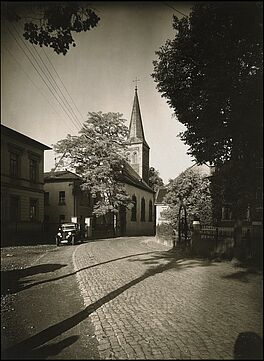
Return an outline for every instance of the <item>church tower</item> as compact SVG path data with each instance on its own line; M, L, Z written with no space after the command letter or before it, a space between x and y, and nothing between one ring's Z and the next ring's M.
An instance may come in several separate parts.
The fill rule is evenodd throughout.
M150 149L145 139L140 109L137 91L137 85L135 88L135 93L129 129L128 144L129 153L128 151L130 164L132 167L148 185L149 179L149 151Z

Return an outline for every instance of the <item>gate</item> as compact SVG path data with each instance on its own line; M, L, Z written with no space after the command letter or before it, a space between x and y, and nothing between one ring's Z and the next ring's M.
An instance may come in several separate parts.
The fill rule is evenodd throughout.
M187 215L186 206L183 204L181 204L179 210L178 218L179 222L178 227L178 239L179 245L182 245L187 246L188 240L188 228Z

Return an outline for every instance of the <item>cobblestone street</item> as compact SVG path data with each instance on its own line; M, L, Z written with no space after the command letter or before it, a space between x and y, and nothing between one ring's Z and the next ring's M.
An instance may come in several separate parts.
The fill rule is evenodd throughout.
M152 238L140 238L132 237L103 240L81 245L74 254L74 264L78 280L84 299L85 305L95 308L90 317L94 326L101 359L126 359L233 359L235 342L239 334L245 332L254 332L262 337L262 275L233 266L227 262L214 262L185 259L176 256L169 251L168 247L154 242Z

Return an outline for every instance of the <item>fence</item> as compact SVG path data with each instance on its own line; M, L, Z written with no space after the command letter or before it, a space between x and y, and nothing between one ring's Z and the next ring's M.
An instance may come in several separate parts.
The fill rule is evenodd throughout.
M200 230L200 245L196 244L196 248L209 255L223 256L222 257L230 258L234 255L235 241L235 227L216 227L208 225L203 225ZM263 240L263 229L259 226L252 226L242 227L241 242L237 247L239 248L244 258L251 257L256 257L260 254L262 254Z
M6 222L1 224L1 246L15 246L24 245L47 244L56 244L55 239L58 229L59 223L35 222L21 222ZM114 235L113 225L109 224L100 224L91 230L90 238L102 238L113 237Z
M234 227L217 227L210 225L202 225L200 229L196 233L193 229L190 233L191 235L190 249L193 254L209 257L218 257L231 260L235 252L235 231ZM252 225L247 227L242 227L242 239L239 248L240 248L244 258L250 258L255 259L258 263L262 262L263 238L263 230L262 226L256 226ZM171 224L162 224L157 226L156 231L156 239L161 243L173 247L178 245L178 232L173 228Z

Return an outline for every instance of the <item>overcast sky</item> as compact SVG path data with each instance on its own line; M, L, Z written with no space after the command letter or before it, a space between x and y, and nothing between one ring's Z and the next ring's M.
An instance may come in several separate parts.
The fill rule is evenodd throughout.
M29 50L22 40L22 25L6 25L2 20L2 42L1 46L2 62L1 76L2 80L1 98L2 102L2 124L9 127L50 146L59 140L65 138L68 133L77 135L78 129L68 111L69 117L63 110L62 96L55 84L56 93L49 83L50 72L57 83L79 121L82 123L89 111L120 112L129 123L133 101L135 84L133 80L139 77L138 93L146 140L150 147L150 165L156 168L165 182L175 177L194 162L186 153L187 148L176 135L183 130L183 126L172 116L173 112L158 92L151 74L153 70L153 62L156 58L155 51L165 43L166 39L173 37L172 20L173 14L182 17L178 11L188 14L191 2L164 2L109 2L88 2L94 8L101 19L97 27L90 31L72 36L76 41L76 47L70 49L66 56L56 54L53 50L45 47L45 53L41 48L28 45ZM49 171L54 165L54 151L45 151L45 171ZM49 90L43 78L53 91L53 95ZM34 56L42 69L35 63ZM56 100L54 93L58 94Z

